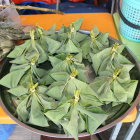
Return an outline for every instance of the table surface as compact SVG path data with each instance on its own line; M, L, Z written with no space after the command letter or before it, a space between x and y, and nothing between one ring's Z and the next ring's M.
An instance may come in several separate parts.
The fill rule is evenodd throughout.
M61 25L68 25L72 22L80 18L83 18L83 23L81 29L87 30L91 30L95 25L98 27L101 32L109 32L111 36L117 39L118 39L117 33L114 24L113 19L111 14L107 13L82 13L78 14L76 13L74 14L66 14L62 15L54 14L36 15L23 15L21 16L21 20L22 24L25 24L38 25L44 28L44 29L48 29L54 24L56 24L56 29L60 29ZM8 117L4 112L0 106L0 124L14 124L15 122ZM124 122L130 122L134 120L135 120L136 116L136 109L134 109L133 112L124 119Z

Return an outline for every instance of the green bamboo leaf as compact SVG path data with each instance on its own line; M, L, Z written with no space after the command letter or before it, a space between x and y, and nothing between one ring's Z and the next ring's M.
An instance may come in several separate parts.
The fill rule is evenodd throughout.
M50 101L47 97L47 99L45 99L41 96L39 94L40 103L43 107L43 111L44 110L56 109L58 105L58 102L54 100Z
M66 44L65 44L56 52L59 53L78 53L79 51L79 50L71 40L69 39Z
M101 120L98 119L98 118L96 118L97 120L91 118L91 117L88 117L88 119L87 119L88 122L87 123L88 123L88 131L92 136L99 126L107 119L107 116L105 115L102 116L102 114L99 115L101 116L100 118ZM101 118L102 117L102 118Z
M65 32L67 30L64 30L68 27L66 27L63 25L62 25L58 33L60 33L60 34Z
M97 107L90 106L85 108L87 109L87 110L93 113L102 114L106 114L107 112L107 111L103 109L103 106ZM105 105L104 104L104 106L105 106Z
M134 65L124 65L122 69L121 68L121 72L117 78L118 81L123 84L124 83L128 83L130 80L131 79L130 76L129 72L133 66Z
M17 65L19 64L12 64L11 69L10 67L10 72L23 69L29 67L29 66L28 62L27 64Z
M91 106L92 104L93 107L97 107L103 105L103 103L95 96L90 93L84 94L81 93L80 100L80 104L84 106Z
M87 39L87 40L82 41L80 45L81 45L82 52L83 58L87 59L87 55L89 55L91 48L90 49L91 40Z
M17 86L20 81L22 77L29 68L30 67L25 67L27 68L16 70L17 71L13 71L4 76L0 81L0 85L2 85L9 88L13 88L17 87Z
M74 25L75 30L78 31L80 28L82 24L83 19L81 18L71 23L73 25Z
M44 38L46 39L48 46L48 51L52 54L56 53L56 52L60 47L61 43L60 42L55 40L48 37Z
M26 60L24 55L23 55L21 56L20 56L15 59L11 61L10 62L10 63L17 64L24 64L29 62Z
M109 47L109 41L108 36L109 38L109 33L101 33L97 39L104 47L105 49L105 47Z
M28 50L25 55L25 58L30 62L33 60L31 59L36 59L36 62L39 56L38 50L33 50L35 49L29 48L32 50Z
M70 119L71 120L67 121L64 120L60 122L62 123L60 123L63 127L66 131L67 129L67 131L70 135L74 137L75 140L78 140L78 121L79 117L78 116L78 112L76 108L76 106L73 110L72 108L71 117L70 115Z
M52 73L51 76L54 80L59 81L65 81L69 78L69 74L66 72L55 72L57 73Z
M29 70L22 76L22 77L19 83L19 85L26 87L28 87L28 86L30 83L31 74Z
M37 92L40 94L45 94L43 93L47 92L48 89L47 86L40 85L39 87L38 85Z
M115 97L118 99L118 102L127 102L127 93L125 89L115 80L113 83L113 89Z
M81 63L83 58L82 57L82 53L81 52L77 54L74 56L74 60L75 59L79 62Z
M32 97L31 109L29 119L29 123L35 125L43 127L49 126L48 121L46 117L41 110L42 108L38 101L38 98L35 93Z
M48 58L48 56L44 49L41 47L43 46L41 46L37 43L36 42L36 47L39 53L38 64L45 62Z
M53 67L54 67L61 62L62 62L62 60L57 58L58 57L49 56L49 59Z
M54 110L50 110L46 112L45 113L46 116L52 121L57 124L58 124L61 119L66 115L70 106L70 103L65 103L63 104Z
M54 33L56 32L56 25L55 24L51 26L47 31Z
M76 47L79 48L80 48L80 43L76 40L72 38L71 39L71 40ZM75 38L75 37L74 36L74 38Z
M114 61L111 60L110 56L108 56L103 60L98 70L98 73L101 76L101 75L104 75L102 73L106 71L111 71L111 70L113 71L115 69ZM117 66L116 67L119 67L120 64ZM113 69L113 70L112 69Z
M55 34L56 30L56 25L52 25L53 26L48 29L49 30L44 30L43 28L43 35L46 36L50 36Z
M35 65L31 67L33 68L35 73L41 78L45 76L44 75L48 74L47 73L45 69L39 68L38 69Z
M81 33L77 32L74 39L78 42L80 42L84 40L88 37L88 35Z
M78 131L79 133L83 132L86 128L86 124L85 121L80 113L79 113L78 126Z
M39 84L48 85L52 84L55 80L51 77L49 73L48 73L38 81L41 83Z
M12 88L9 90L7 91L10 93L18 97L28 93L28 89L22 86L16 86L18 87Z
M138 85L138 81L134 80L131 80L130 83L125 85L124 88L126 89L127 93L127 102L130 103L132 102L136 89L137 85Z
M77 109L83 114L87 115L88 117L88 130L90 134L93 134L98 127L107 119L108 115L106 114L100 114L87 111L87 110L79 105L77 105Z
M97 73L100 66L105 58L110 54L111 48L107 48L102 51L100 51L100 52L96 54L91 54L90 52L91 60L92 58L93 67L96 73Z
M63 41L67 39L68 38L68 34L66 33L59 33L58 36L58 41L62 42Z
M84 83L89 83L89 80L86 75L87 70L78 69L78 79L81 81L86 82Z
M63 61L61 62L54 67L53 68L50 72L50 73L61 72L65 72L69 71L69 63L68 65L67 61Z
M28 40L26 41L25 42L25 43L21 45L17 46L15 46L14 50L11 52L10 53L7 57L12 58L16 58L22 55L24 52L28 47L28 45L29 47L31 42L32 41Z
M118 54L117 57L118 61L122 64L132 64L126 57L120 54Z
M55 82L51 85L46 93L46 95L47 95L55 99L60 100L62 96L62 92L65 84L65 82L62 82L58 81L60 82Z
M111 89L111 84L109 82L109 78L106 76L102 76L95 78L95 80L91 83L90 84L90 88L91 86L92 90L98 94L100 100L103 101L109 102L116 101L116 99Z
M90 106L88 105L92 106L91 105L95 107L103 105L103 104L99 99L96 93L97 92L93 92L95 91L91 89L89 85L88 85L83 89L82 90L80 96L80 103L84 106Z
M69 55L70 54L63 53L55 55L55 57L61 60L66 60L66 59Z
M93 29L92 29L95 35L95 37L100 33L98 27L96 26L95 25Z
M28 116L29 118L29 113L27 109L27 104L30 97L28 96L17 106L16 110L18 115L18 119L24 122L27 122Z

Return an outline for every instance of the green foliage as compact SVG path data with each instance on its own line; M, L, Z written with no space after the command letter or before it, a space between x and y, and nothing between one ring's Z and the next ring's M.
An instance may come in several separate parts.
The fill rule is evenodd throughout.
M25 123L43 127L52 127L50 121L63 128L63 129L66 134L70 135L77 140L78 138L78 133L86 131L92 135L99 126L105 124L105 121L109 119L123 107L124 103L128 105L132 102L137 84L137 80L131 80L129 73L133 67L133 65L122 53L124 46L117 43L110 45L109 37L109 33L101 33L96 26L91 30L90 35L88 35L78 32L82 23L82 19L80 19L67 26L69 27L62 26L58 32L55 31L55 26L51 27L48 31L43 30L42 28L38 27L30 32L31 39L26 41L23 45L16 46L7 57L12 58L10 62L12 65L9 73L0 80L0 84L8 88L8 92L15 98L12 99L18 99L16 113L19 119Z

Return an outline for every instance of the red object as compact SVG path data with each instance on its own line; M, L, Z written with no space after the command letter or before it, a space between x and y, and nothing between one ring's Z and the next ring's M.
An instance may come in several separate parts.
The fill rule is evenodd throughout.
M96 6L100 5L101 3L106 2L107 4L108 0L93 0L93 4Z
M44 2L50 4L55 4L56 2L56 0L32 0L30 1L39 2ZM17 4L28 1L30 0L11 0L16 4Z
M97 6L98 6L98 0L93 0L94 5Z
M68 1L75 2L84 2L86 0L70 0Z

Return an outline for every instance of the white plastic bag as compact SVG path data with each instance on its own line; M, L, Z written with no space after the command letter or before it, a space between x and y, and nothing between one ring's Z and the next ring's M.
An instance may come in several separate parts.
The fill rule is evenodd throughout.
M12 8L0 8L0 17L6 19L6 20L15 22L16 24L20 24L21 22L20 23L20 18L18 13L16 9ZM3 5L8 5L12 4L13 6L14 2L13 4L11 0L0 0L0 4Z

